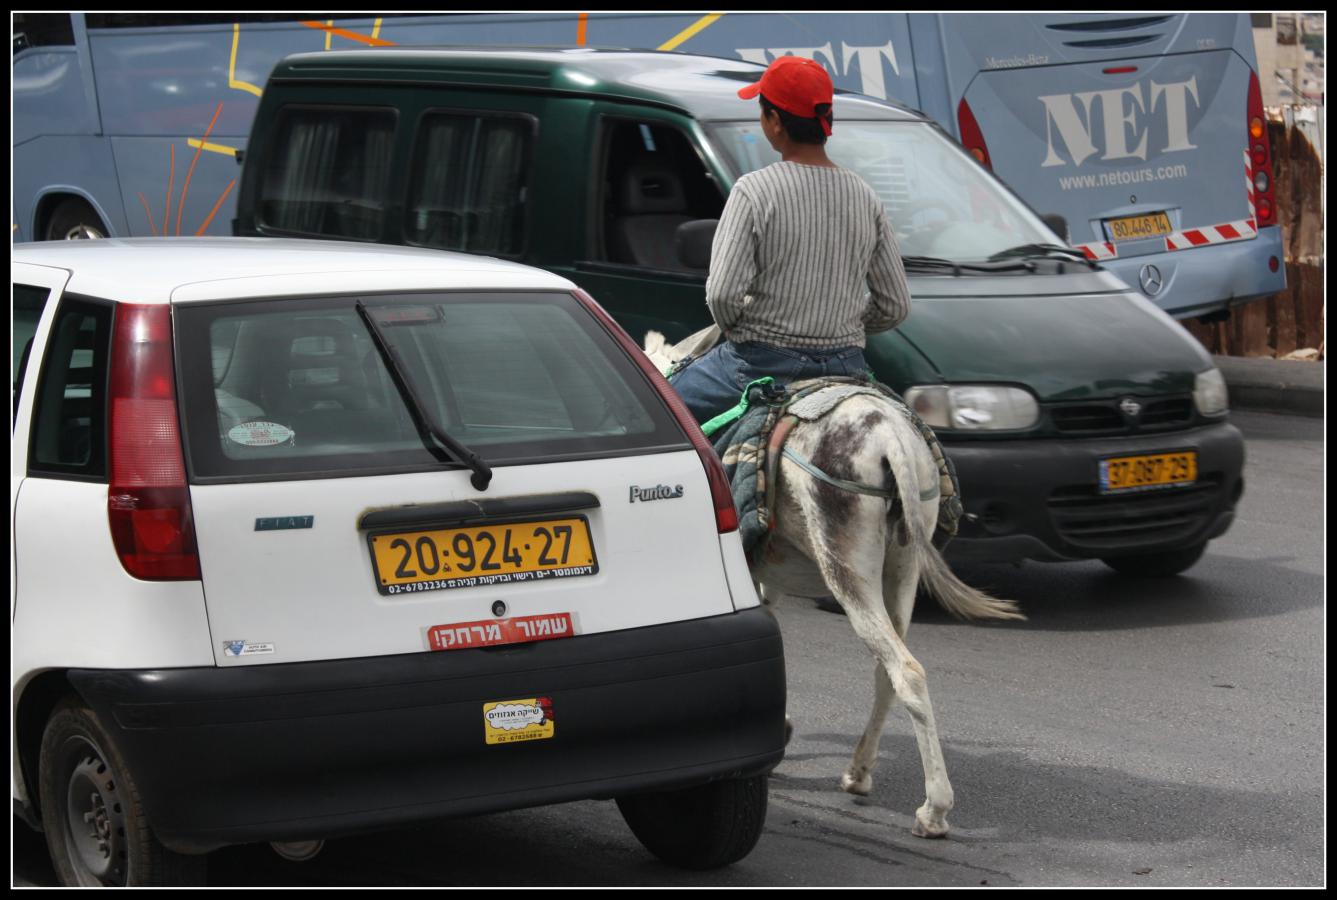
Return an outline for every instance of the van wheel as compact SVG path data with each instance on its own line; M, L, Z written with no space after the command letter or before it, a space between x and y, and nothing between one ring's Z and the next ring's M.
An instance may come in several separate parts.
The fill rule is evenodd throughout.
M768 801L768 775L714 782L685 790L644 794L617 798L618 807L635 836L653 854L669 864L693 870L704 870L722 867L742 859L754 848L763 831Z
M163 846L152 833L144 813L137 788L117 748L92 711L77 701L67 700L58 705L47 723L40 750L40 791L43 825L50 854L60 881L68 886L202 885L205 873L205 857L176 854Z
M1106 558L1102 560L1107 566L1124 575L1161 578L1178 575L1193 566L1204 554L1207 544L1206 542L1182 550Z
M69 240L100 239L107 237L107 229L98 215L87 202L76 198L71 198L60 202L48 220L43 240Z

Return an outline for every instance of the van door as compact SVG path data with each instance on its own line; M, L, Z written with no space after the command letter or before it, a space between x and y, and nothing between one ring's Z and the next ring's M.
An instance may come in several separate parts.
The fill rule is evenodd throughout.
M595 111L595 171L587 190L589 244L584 255L572 264L548 267L583 286L639 343L649 329L661 331L673 342L711 323L704 292L707 269L690 267L678 258L675 237L678 228L687 222L719 218L724 206L724 176L703 149L705 142L692 121L670 113L602 103Z

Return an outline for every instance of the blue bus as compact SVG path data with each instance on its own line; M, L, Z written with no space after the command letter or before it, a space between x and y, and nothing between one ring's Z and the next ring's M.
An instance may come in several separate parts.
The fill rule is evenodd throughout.
M282 14L14 14L14 153L13 238L20 241L110 236L229 234L239 168L257 100L276 61L291 53L410 44L469 45L521 44L611 46L686 52L766 63L785 53L811 56L828 67L840 88L903 103L929 113L1040 213L1061 217L1070 241L1176 317L1219 316L1236 304L1285 289L1285 271L1258 74L1248 14L1042 14L823 13L791 14L563 13L412 15L305 20Z

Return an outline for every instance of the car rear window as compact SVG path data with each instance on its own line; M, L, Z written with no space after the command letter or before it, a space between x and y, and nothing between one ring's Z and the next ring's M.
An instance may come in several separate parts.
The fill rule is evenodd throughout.
M479 454L491 466L663 450L687 445L684 435L634 364L571 295L563 293L450 293L352 296L179 305L174 312L181 403L191 475L196 480L247 480L270 477L324 477L427 468L441 465L441 450L429 450L356 304L362 301L401 360L426 412L445 432Z

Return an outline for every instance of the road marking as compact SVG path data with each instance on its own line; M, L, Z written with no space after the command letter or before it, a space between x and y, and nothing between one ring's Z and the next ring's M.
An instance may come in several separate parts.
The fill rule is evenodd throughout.
M238 149L212 143L205 142L191 138L186 140L189 146L199 149L235 157L238 151Z
M334 27L332 19L325 23L314 21L301 21L301 24L307 27L326 32L326 50L330 50L330 41L332 36L337 36L372 46L396 46L395 42L382 39L376 36L380 26L380 20L376 20L373 35L369 36L339 28Z

